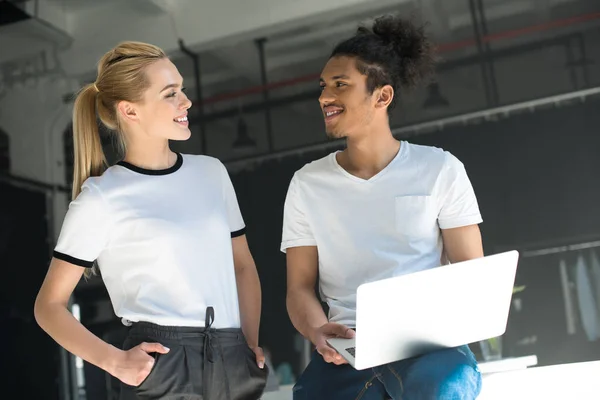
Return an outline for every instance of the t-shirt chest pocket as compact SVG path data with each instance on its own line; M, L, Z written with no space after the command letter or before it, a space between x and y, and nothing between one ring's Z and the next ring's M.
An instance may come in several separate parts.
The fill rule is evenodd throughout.
M429 237L435 235L437 231L437 214L434 200L431 196L425 195L406 195L395 197L395 227L397 232L405 236L418 237Z

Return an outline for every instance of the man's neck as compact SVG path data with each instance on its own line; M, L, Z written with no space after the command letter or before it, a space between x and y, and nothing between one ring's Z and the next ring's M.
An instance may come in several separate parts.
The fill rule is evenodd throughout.
M388 125L387 129L371 133L367 135L347 139L347 147L343 152L338 153L337 160L339 165L351 174L364 179L368 179L376 175L381 171L395 158L399 151L400 147L400 142L394 138Z

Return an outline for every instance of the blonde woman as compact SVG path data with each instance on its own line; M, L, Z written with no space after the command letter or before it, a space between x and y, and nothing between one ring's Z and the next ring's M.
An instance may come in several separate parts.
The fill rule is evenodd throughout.
M36 300L35 315L40 326L66 350L103 369L123 382L121 398L247 399L259 399L266 383L267 372L262 349L258 345L261 298L260 281L244 234L245 228L231 181L223 164L212 157L179 154L170 150L168 140L187 140L190 136L187 114L192 104L185 94L181 75L163 51L155 46L137 42L123 42L105 54L99 62L97 80L82 89L74 104L75 165L72 202L69 206L47 275ZM98 265L116 314L130 328L122 350L97 338L68 312L67 302L79 280ZM107 169L98 131L97 118L116 135L122 148L123 161Z

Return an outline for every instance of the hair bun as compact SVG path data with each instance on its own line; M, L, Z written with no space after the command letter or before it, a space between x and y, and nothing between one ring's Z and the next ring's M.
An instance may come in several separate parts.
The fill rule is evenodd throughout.
M391 46L400 57L409 58L416 60L428 51L429 43L425 35L423 27L419 27L408 21L396 16L388 15L377 18L374 22L372 29L373 33L378 36L385 43Z
M421 80L430 75L433 70L434 60L434 50L431 42L426 35L423 26L413 24L411 21L392 15L386 15L375 19L372 28L372 33L375 35L398 56L399 66L402 72L401 80L405 86L413 86L414 82Z

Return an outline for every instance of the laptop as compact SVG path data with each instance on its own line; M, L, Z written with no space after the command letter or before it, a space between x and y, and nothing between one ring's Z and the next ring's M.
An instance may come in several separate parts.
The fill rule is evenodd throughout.
M502 335L506 329L519 254L516 250L506 252L360 285L357 290L356 334L353 339L331 338L327 342L357 370L369 368L413 357L441 349L459 346Z

